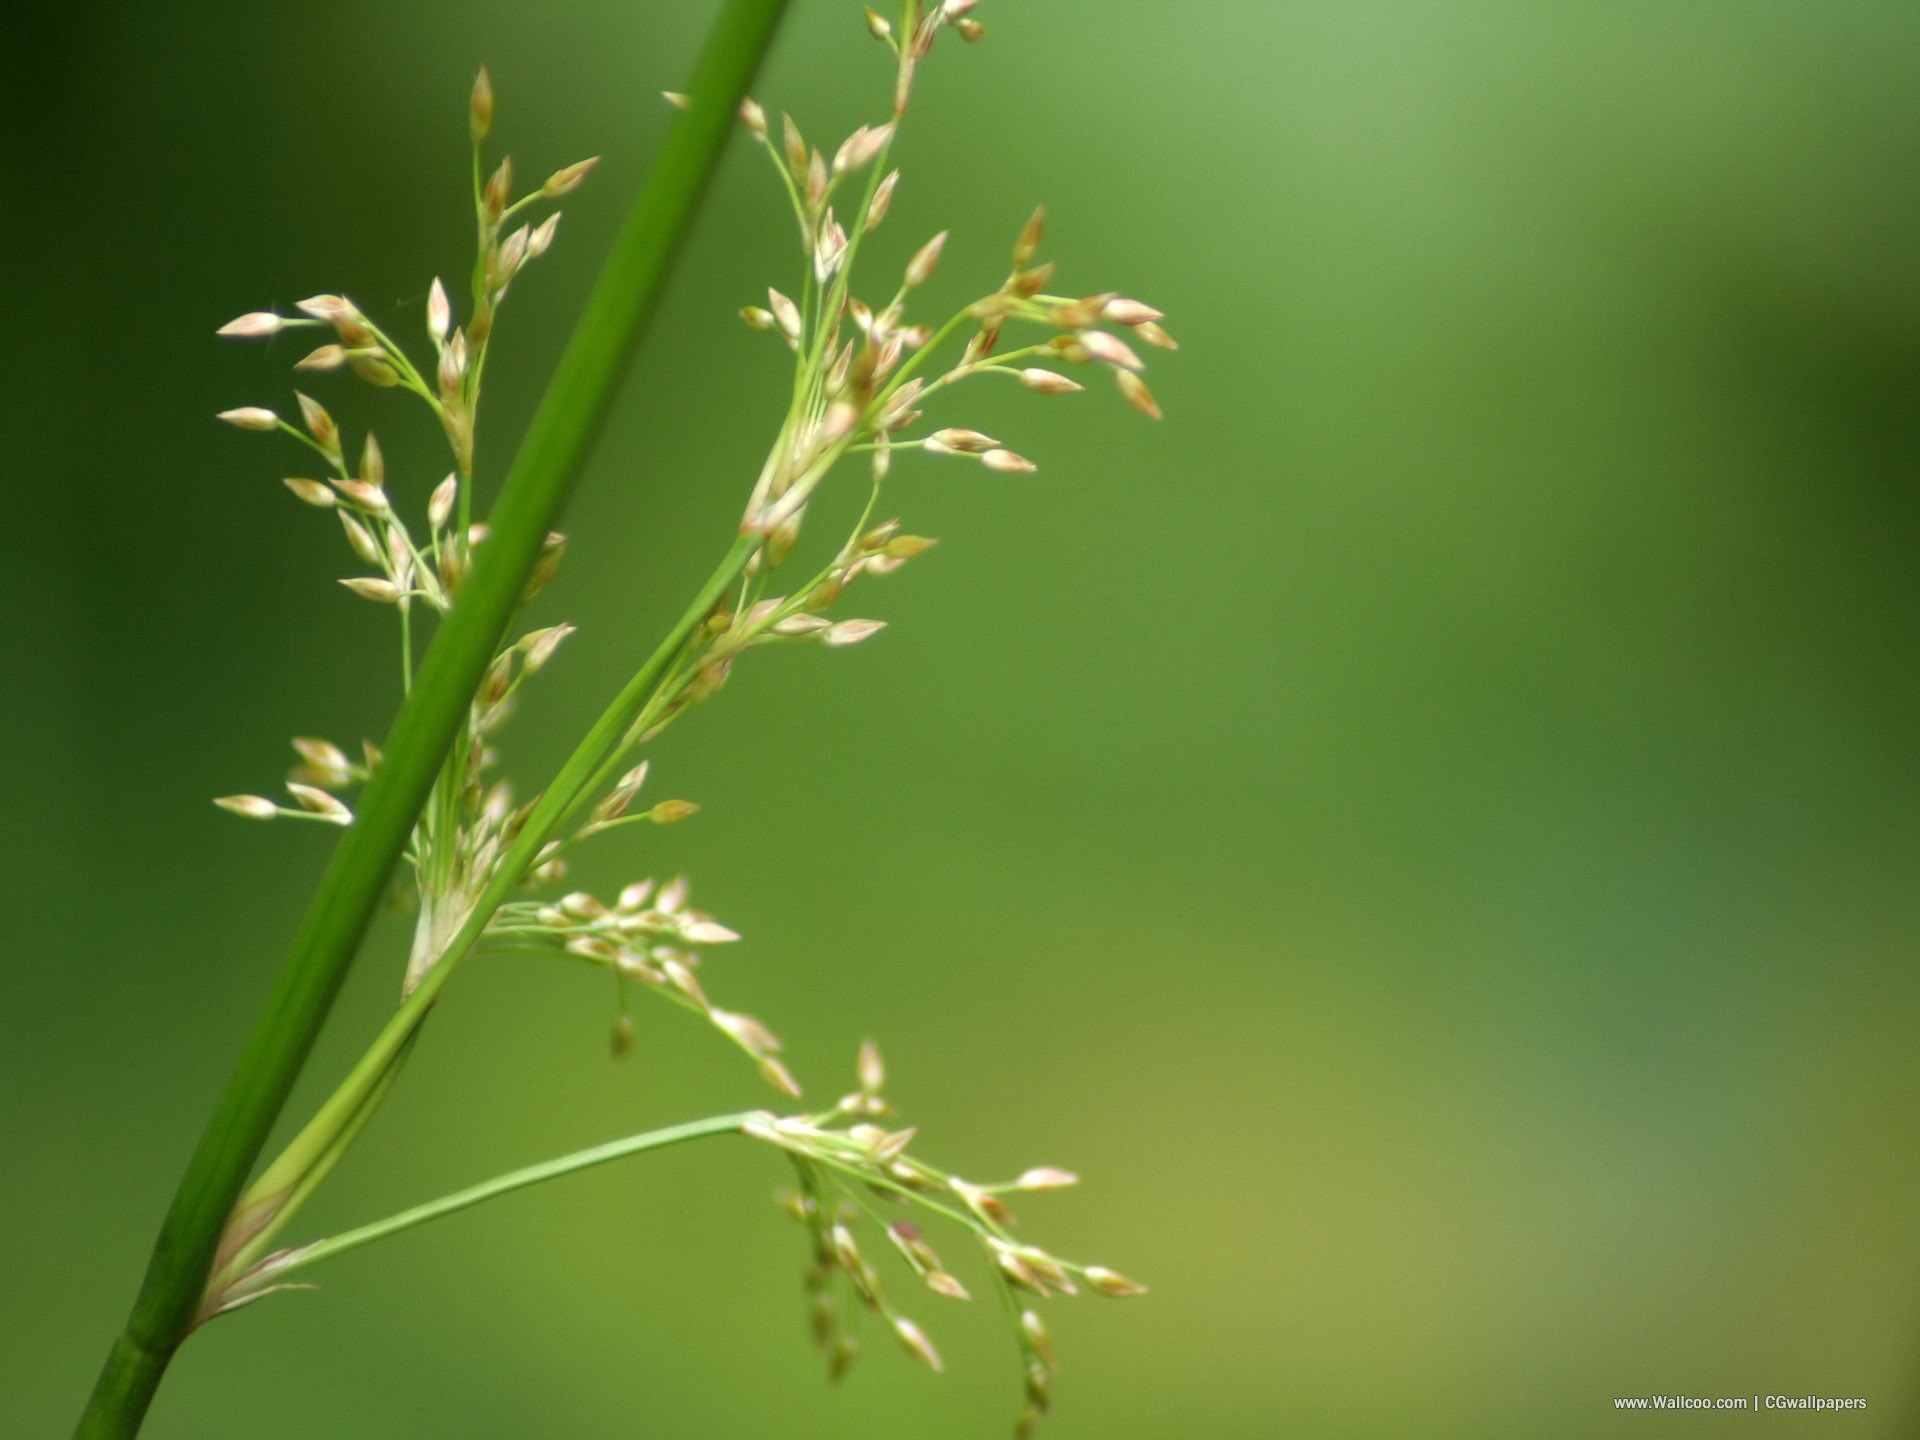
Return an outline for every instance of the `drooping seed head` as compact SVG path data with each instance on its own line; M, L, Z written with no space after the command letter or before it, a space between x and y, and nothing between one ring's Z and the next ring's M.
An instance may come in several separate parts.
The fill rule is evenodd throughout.
M1155 321L1147 321L1132 327L1136 336L1146 343L1161 348L1172 350L1179 350L1179 345L1169 333Z

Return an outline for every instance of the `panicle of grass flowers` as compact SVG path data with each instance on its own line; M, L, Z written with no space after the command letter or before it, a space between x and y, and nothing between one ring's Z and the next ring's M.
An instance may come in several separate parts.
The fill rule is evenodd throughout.
M317 294L298 303L298 317L253 311L219 328L222 336L259 339L302 326L332 331L333 339L294 363L294 370L315 375L346 371L380 388L400 387L424 403L448 442L455 468L428 495L423 527L405 517L390 494L384 454L373 432L366 433L357 466L348 465L345 436L327 407L297 391L298 427L264 406L229 410L218 417L239 428L283 432L324 461L324 478L294 477L283 482L303 504L335 511L350 551L374 573L347 576L339 583L357 597L395 608L400 616L403 688L411 688L415 649L411 620L416 600L434 615L450 610L485 530L471 521L475 445L486 361L502 304L519 273L552 246L560 213L555 209L536 225L510 223L534 206L571 194L583 184L597 157L560 167L534 193L514 199L511 159L502 159L483 184L483 144L493 127L494 102L491 78L483 68L469 97L477 245L466 318L461 323L446 284L436 276L427 289L424 330L434 355L424 367L345 294ZM437 958L488 883L503 852L501 825L485 806L485 773L495 758L482 739L507 716L520 678L538 671L573 627L558 625L523 638L501 651L453 749L434 799L409 846L421 916L405 984L410 990ZM294 792L297 807L259 801L260 797L227 797L221 806L252 819L296 815L347 825L352 813L337 799L324 804ZM552 580L564 553L564 537L552 536L527 587L530 600ZM330 790L367 777L364 769L329 770ZM543 861L542 872L553 876L559 868Z
M617 1058L635 1042L627 998L635 985L699 1016L750 1059L769 1086L792 1098L802 1093L766 1023L710 999L701 972L707 953L740 937L689 900L687 880L632 882L608 902L583 889L519 899L525 887L560 886L577 845L623 826L677 824L699 808L680 798L640 804L650 765L633 753L722 688L747 652L775 645L859 646L886 622L837 612L850 586L894 573L937 543L877 514L897 452L971 460L991 474L1031 474L1036 465L994 436L959 423L920 426L964 382L999 374L1042 396L1083 389L1057 367L1104 366L1129 404L1158 419L1135 345L1173 348L1158 309L1115 292L1055 294L1053 262L1038 263L1045 215L1037 209L1015 238L1007 278L936 326L907 314L947 252L946 230L884 267L867 295L866 247L886 217L901 174L888 163L920 66L943 31L981 39L976 0L898 0L892 19L867 10L867 27L895 59L891 108L826 150L782 114L777 134L752 98L740 105L741 123L775 170L800 232L799 283L739 312L750 328L777 333L795 358L788 406L743 510L739 538L673 633L615 700L547 790L520 803L496 769L495 737L527 678L541 672L575 628L564 622L526 630L496 651L406 849L418 911L397 1013L358 1067L242 1198L230 1221L202 1314L220 1314L271 1290L262 1283L296 1263L267 1248L381 1101L446 976L473 950L527 952L601 968L614 978L618 1004L609 1048ZM354 452L335 417L315 398L295 391L298 426L267 407L241 407L218 416L237 428L284 433L324 463L318 476L284 480L301 503L335 513L350 551L367 571L339 583L398 613L404 689L413 683L415 601L429 622L455 607L487 527L473 520L474 455L486 364L501 308L517 275L552 246L558 211L535 223L524 212L576 190L596 161L566 165L517 199L510 157L488 169L482 149L496 119L492 80L482 69L467 101L477 253L464 307L436 277L426 289L424 329L433 357L421 365L344 294L304 299L295 317L254 311L221 327L221 335L261 339L295 327L332 333L293 368L322 376L345 372L423 402L446 440L454 468L431 488L415 521L410 479L393 477L370 430ZM1117 1271L1075 1264L1013 1238L1006 1197L1075 1184L1071 1172L1038 1166L1003 1184L975 1184L917 1158L912 1128L889 1129L881 1054L868 1042L857 1060L858 1086L827 1112L785 1117L758 1111L739 1128L787 1154L799 1185L783 1202L810 1235L814 1332L837 1379L859 1356L858 1317L876 1315L897 1344L936 1371L941 1359L923 1330L894 1306L859 1241L872 1228L933 1294L966 1300L970 1293L910 1215L958 1227L977 1245L1013 1319L1026 1396L1022 1434L1052 1405L1053 1341L1027 1297L1141 1291ZM354 822L346 796L380 764L370 741L357 759L331 740L299 736L285 804L253 794L215 802L242 817ZM811 501L843 459L867 456L867 502L845 535L797 565ZM567 539L550 534L521 597L532 602L556 578ZM1003 345L1011 326L1034 333Z

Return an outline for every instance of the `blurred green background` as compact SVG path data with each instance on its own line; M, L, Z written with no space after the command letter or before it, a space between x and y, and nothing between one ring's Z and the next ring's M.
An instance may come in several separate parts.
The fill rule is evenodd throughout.
M1907 1434L1920 1426L1920 1058L1916 461L1920 459L1920 11L1908 3L992 4L983 47L942 44L924 81L882 256L953 226L937 300L990 288L1027 209L1046 200L1064 285L1150 299L1185 346L1152 374L1169 419L1152 427L1106 389L1060 401L996 391L951 410L1041 461L1031 479L903 461L888 506L943 547L857 600L893 627L859 651L768 654L658 748L655 783L705 807L690 825L603 844L582 877L597 886L685 868L701 901L748 936L709 975L718 998L773 1020L816 1093L833 1093L873 1032L932 1154L982 1176L1057 1162L1088 1183L1023 1207L1033 1236L1151 1281L1150 1300L1059 1303L1060 1438ZM516 286L491 378L482 471L498 477L715 8L707 3L34 4L0 19L5 535L5 999L0 1004L0 1432L64 1434L129 1300L171 1186L278 965L330 837L224 817L207 798L276 782L291 734L378 735L396 700L388 616L342 593L339 537L279 487L291 450L213 425L215 409L285 401L293 349L215 343L232 314L337 288L416 335L428 279L468 263L463 97L483 59L524 177L603 151L551 257ZM316 1272L324 1286L211 1327L182 1353L147 1432L165 1437L983 1436L1004 1433L1018 1379L991 1306L917 1305L950 1363L938 1381L887 1351L830 1391L802 1337L801 1240L767 1203L781 1166L723 1142L618 1166L480 1210ZM569 521L574 552L543 613L583 627L504 738L521 777L542 776L720 550L781 406L784 353L732 313L795 273L783 204L757 157L734 150ZM593 975L502 958L457 985L394 1100L305 1222L320 1234L571 1146L763 1098L747 1067L678 1013L642 1008L639 1052L607 1061L611 996ZM832 143L883 105L885 67L850 2L799 0L759 94ZM295 1108L309 1107L391 1004L404 936L396 921L369 945ZM338 381L319 388L353 431L377 423L401 494L417 507L443 468L433 435L393 398ZM1614 1395L1864 1395L1864 1416L1620 1417Z

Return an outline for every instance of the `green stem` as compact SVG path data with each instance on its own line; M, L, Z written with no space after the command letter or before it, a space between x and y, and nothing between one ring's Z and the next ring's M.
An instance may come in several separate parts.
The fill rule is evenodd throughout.
M325 1259L512 1192L625 1157L715 1135L739 1133L751 1114L737 1113L691 1122L613 1141L520 1169L346 1232L297 1248L272 1269L272 1281Z
M359 816L334 853L278 982L181 1181L124 1332L111 1349L75 1434L85 1440L136 1436L171 1357L196 1322L205 1285L228 1215L313 1045L384 891L544 540L567 499L734 124L736 106L771 42L788 0L727 0L688 88L695 103L675 120L503 485L486 544L453 614L439 627L385 748L387 758L365 791Z

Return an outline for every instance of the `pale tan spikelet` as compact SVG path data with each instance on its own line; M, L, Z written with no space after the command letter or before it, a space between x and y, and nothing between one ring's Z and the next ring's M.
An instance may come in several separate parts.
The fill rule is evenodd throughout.
M876 189L868 214L865 229L869 233L880 225L888 213L901 172L896 168L887 174Z
M366 577L351 577L342 579L338 582L364 598L380 603L396 603L401 597L401 592L392 582L382 578Z
M332 508L336 503L334 492L324 484L310 479L288 478L282 482L295 496L307 504L319 508Z
M1147 1288L1112 1270L1099 1266L1088 1266L1082 1272L1089 1285L1100 1294L1115 1297L1128 1297L1147 1293Z
M294 363L293 369L304 372L331 372L344 367L349 359L346 350L337 343L329 343L314 350Z
M1144 364L1136 352L1116 337L1105 331L1085 330L1077 336L1080 343L1094 359L1131 371L1138 371L1144 368Z
M436 531L445 527L452 517L458 497L458 475L451 472L436 487L429 498L428 514L430 526Z
M279 427L280 419L275 411L262 407L241 407L217 413L216 418L237 428L259 431L270 431Z
M437 276L430 286L427 308L427 320L429 335L437 346L444 343L452 324L451 304L443 282Z
M905 272L905 284L907 288L917 288L929 279L937 265L949 233L942 231L920 249L909 262Z
M567 166L555 172L543 183L540 194L549 198L556 198L569 194L578 188L592 169L600 162L600 157L594 156Z
M798 1083L789 1070L778 1059L768 1056L759 1060L759 1073L769 1085L793 1098L799 1098L803 1093Z
M980 456L980 461L986 468L1002 473L1030 473L1035 471L1038 467L1030 460L1006 449L991 449Z
M943 1363L937 1351L925 1334L911 1320L897 1315L892 1322L896 1336L911 1355L937 1373L943 1370Z
M763 108L750 97L743 97L738 112L741 123L758 139L764 141L767 135L767 119Z
M280 808L271 800L263 796L242 794L216 798L214 804L228 811L249 818L265 820L275 818Z
M379 485L357 479L341 479L333 482L335 488L356 504L376 515L384 516L391 513L390 503L384 491Z
M957 452L980 454L998 448L999 442L992 437L975 430L960 428L947 428L935 432L930 438L946 449Z
M353 816L349 808L335 797L320 788L289 780L286 787L304 809L330 822L344 826L351 823Z
M805 184L808 161L808 150L802 134L790 115L783 112L783 152L790 174L797 184Z
M773 316L789 344L797 350L803 331L802 319L797 305L789 297L770 287L768 293Z
M692 105L691 97L685 93L672 91L662 91L662 96L668 104L679 110L685 111Z
M324 407L309 396L296 392L304 423L315 441L334 455L339 455L339 436L338 427Z
M575 626L564 623L535 633L527 638L533 640L526 650L523 665L524 673L531 675L543 668L567 637L575 632Z
M511 200L512 192L513 166L511 156L506 156L489 176L483 191L483 206L491 222L496 222L503 214Z
M545 254L551 247L557 232L557 228L562 217L558 211L550 215L532 230L528 240L526 258L530 260L536 259Z
M1148 321L1132 327L1137 337L1148 344L1169 350L1179 350L1179 345L1169 333L1156 322Z
M1164 318L1163 312L1143 302L1126 297L1116 296L1108 301L1103 309L1103 318L1110 322L1130 327L1135 327Z
M1115 376L1118 387L1129 403L1151 418L1158 420L1163 417L1160 408L1147 385L1135 374L1125 369L1116 369Z
M1043 394L1061 394L1083 391L1085 387L1067 377L1043 368L1028 368L1020 370L1018 378L1021 384L1027 388Z
M470 136L475 144L485 139L491 130L494 111L494 97L488 70L483 66L478 72L471 91L469 108Z
M860 643L885 628L887 622L867 619L850 619L835 623L821 637L823 644L833 648L844 648Z
M285 318L271 312L250 312L240 316L220 327L215 333L220 336L242 338L255 338L275 335L287 324Z
M1033 1192L1069 1187L1079 1183L1079 1178L1076 1174L1054 1167L1036 1167L1025 1172L1013 1182L1014 1188L1024 1191Z
M1036 207L1016 241L1013 253L1013 264L1016 271L1025 270L1038 250L1044 234L1045 218L1044 206Z
M385 466L383 452L374 433L369 431L363 444L360 465L360 478L376 486L383 485L385 477Z
M352 516L342 511L339 517L349 545L358 557L369 564L384 564L384 556L370 531Z

